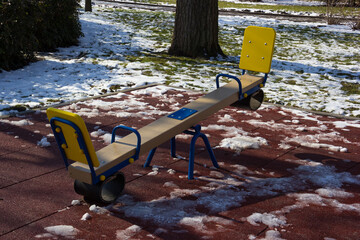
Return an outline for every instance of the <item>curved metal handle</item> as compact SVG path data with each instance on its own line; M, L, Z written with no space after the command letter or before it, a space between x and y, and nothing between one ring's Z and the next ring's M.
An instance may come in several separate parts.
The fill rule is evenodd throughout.
M216 77L216 85L218 89L220 86L219 81L220 77L225 77L230 78L236 80L239 86L239 101L242 97L242 85L240 79L235 76L227 74L218 74Z
M137 130L133 128L122 125L115 126L112 132L111 142L112 144L115 140L115 133L117 129L124 129L133 132L137 137L137 143L136 152L134 156L135 159L138 159L141 145L141 136Z

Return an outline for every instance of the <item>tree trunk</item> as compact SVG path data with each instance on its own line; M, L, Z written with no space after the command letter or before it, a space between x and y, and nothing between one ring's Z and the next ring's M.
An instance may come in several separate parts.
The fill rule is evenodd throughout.
M174 32L171 46L169 50L169 54L178 56L197 57L212 57L220 55L224 55L218 43L218 0L176 0L176 12Z
M85 11L90 11L91 12L92 11L92 7L91 0L85 0Z

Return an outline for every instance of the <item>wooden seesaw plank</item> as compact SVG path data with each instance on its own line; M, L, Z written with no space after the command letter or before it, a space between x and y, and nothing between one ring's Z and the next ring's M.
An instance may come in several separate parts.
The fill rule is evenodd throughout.
M182 107L197 110L196 113L182 120L173 119L165 116L138 130L141 136L141 142L140 155L148 153L152 149L169 140L176 135L179 134L195 125L199 122L223 108L228 106L235 102L239 99L239 87L237 82L234 80L229 83L202 97ZM123 138L95 152L101 165L94 170L97 176L112 168L135 154L137 138L135 134L131 133ZM69 175L73 178L86 183L92 184L91 172L89 166L80 162L76 162L68 166ZM263 77L252 76L247 74L240 77L243 93L263 83L264 79Z

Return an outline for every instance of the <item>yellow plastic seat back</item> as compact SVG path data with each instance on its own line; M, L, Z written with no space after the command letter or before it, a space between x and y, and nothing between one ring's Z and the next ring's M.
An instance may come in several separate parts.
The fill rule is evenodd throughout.
M240 69L252 71L265 73L269 73L270 71L272 59L274 48L275 36L276 34L274 29L270 28L254 26L250 26L245 29L244 37L240 59L239 65Z
M89 164L88 163L84 150L80 147L78 139L81 137L77 135L74 128L70 125L56 120L54 122L55 126L55 130L54 134L61 134L64 142L58 143L59 145L64 151L67 159L74 161L80 162L85 164ZM88 152L93 166L98 168L99 162L92 144L89 133L83 120L79 115L69 112L53 108L47 108L47 116L50 122L53 117L60 119L65 120L70 122L77 126L81 133L83 137L83 141Z

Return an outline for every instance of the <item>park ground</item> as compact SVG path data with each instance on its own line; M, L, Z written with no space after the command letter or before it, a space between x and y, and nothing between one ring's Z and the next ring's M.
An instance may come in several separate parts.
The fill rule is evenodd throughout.
M194 180L187 180L189 145L192 136L184 134L177 135L177 158L170 157L169 142L162 144L155 154L151 167L143 168L146 156L142 156L138 161L122 170L126 178L125 190L115 203L105 206L85 201L73 189L73 181L67 173L44 111L40 111L19 117L11 117L0 122L1 152L0 203L2 207L0 218L0 239L247 239L358 239L360 214L360 168L359 151L360 121L339 119L266 104L255 112L229 107L222 110L200 123L214 150L220 169L214 168L202 142L198 141L196 145ZM109 144L112 128L120 124L139 128L199 97L202 93L159 85L64 105L60 109L78 113L84 119L96 151Z
M177 159L169 155L169 143L165 143L158 148L150 168L142 168L146 155L123 170L127 182L123 193L114 204L106 206L86 202L73 191L73 180L68 176L44 112L40 110L0 119L0 156L2 165L0 177L0 239L323 239L358 239L360 215L360 167L359 152L360 120L352 117L360 115L359 78L359 31L353 31L346 25L329 26L323 23L305 23L255 17L220 16L221 46L229 57L206 60L170 57L165 53L170 44L173 13L119 8L96 4L93 13L81 12L80 18L84 34L79 45L50 53L39 53L39 61L19 70L0 73L0 100L1 115L16 114L16 109L40 108L60 103L59 108L78 113L84 119L96 150L108 145L112 128L120 124L139 128L177 109L207 92L215 89L214 78L218 72L238 74L238 63L243 31L246 26L253 25L272 27L277 31L277 45L272 69L265 89L268 103L255 112L229 107L201 122L203 132L207 134L221 169L213 168L202 142L197 142L195 160L195 180L187 180L188 156L190 137L184 134L177 136ZM319 111L322 114L291 108L290 106ZM96 98L80 100L92 96Z
M263 18L256 16L230 16L220 15L219 24L220 45L228 58L202 59L193 59L168 56L166 52L170 45L174 20L174 13L170 11L156 11L121 8L98 1L91 13L81 12L80 18L84 35L80 40L79 46L61 49L53 53L40 53L38 57L41 60L17 71L5 72L0 73L0 115L6 115L15 111L49 106L56 103L92 96L150 83L161 83L167 85L208 92L214 89L214 78L219 73L227 73L235 75L239 73L238 65L243 32L247 26L254 25L274 28L277 34L275 50L272 67L266 87L266 101L287 106L292 106L348 116L360 116L360 110L360 64L360 31L353 31L349 25L328 25L323 22L296 22L288 20Z

